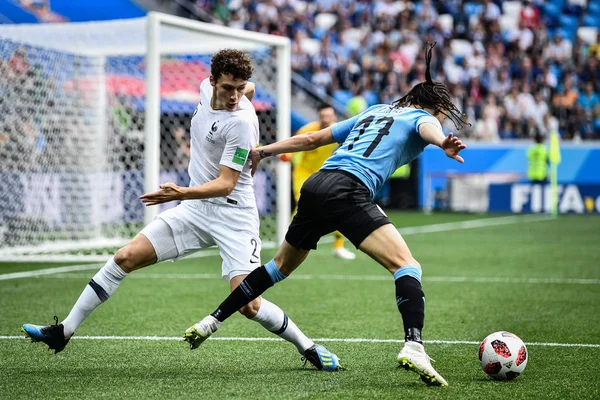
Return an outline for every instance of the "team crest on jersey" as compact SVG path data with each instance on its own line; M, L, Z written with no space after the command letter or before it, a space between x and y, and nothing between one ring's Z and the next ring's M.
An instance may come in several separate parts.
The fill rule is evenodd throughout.
M218 121L217 121L213 123L210 129L210 130L206 136L205 139L212 144L215 144L215 141L213 137L213 133L217 131L218 128L216 124L217 124Z

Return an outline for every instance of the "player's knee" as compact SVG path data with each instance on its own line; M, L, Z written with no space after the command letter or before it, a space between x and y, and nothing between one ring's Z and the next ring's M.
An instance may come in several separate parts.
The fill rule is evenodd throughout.
M256 299L249 303L245 306L240 309L239 308L239 312L247 318L250 319L254 318L257 314L259 310L260 306L260 299Z
M135 254L131 246L125 246L117 251L114 256L114 261L124 272L129 273L136 269L137 265Z

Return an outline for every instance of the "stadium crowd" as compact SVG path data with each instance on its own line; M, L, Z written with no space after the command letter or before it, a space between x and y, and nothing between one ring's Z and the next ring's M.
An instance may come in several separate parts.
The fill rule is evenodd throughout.
M459 108L463 110L472 124L460 134L477 140L494 141L506 138L531 138L537 132L545 134L556 124L564 139L600 139L600 0L500 1L422 0L418 2L383 0L370 1L358 0L179 0L179 15L243 29L287 36L292 39L292 70L345 105L352 98L359 98L367 104L386 103L398 98L417 82L424 80L424 65L415 61L421 59L424 41L435 41L435 78L448 84Z

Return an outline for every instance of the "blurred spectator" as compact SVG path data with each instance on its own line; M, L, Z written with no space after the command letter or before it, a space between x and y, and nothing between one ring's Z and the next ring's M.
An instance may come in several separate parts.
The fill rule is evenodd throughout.
M564 39L564 32L558 31L555 35L553 41L549 45L546 51L545 57L556 63L561 63L568 60L572 55L572 45L570 41Z
M543 97L541 91L537 91L534 96L534 100L531 111L531 118L534 122L538 130L542 134L547 134L549 130L546 124L547 119L549 115L549 108L547 102Z
M567 76L565 80L564 87L557 92L552 101L555 108L555 112L559 117L560 129L564 131L567 138L572 138L575 136L578 126L576 119L577 115L576 111L576 107L579 94L573 83L573 79L571 76Z
M497 21L501 15L501 11L497 4L490 0L482 0L483 6L484 6L482 12L483 21L487 24Z
M506 111L506 124L504 128L506 131L513 132L517 137L521 137L523 134L523 110L521 108L519 101L519 91L517 86L513 86L508 96L504 98L504 108Z
M499 129L500 121L503 111L497 104L495 96L490 93L487 97L487 101L482 112L482 119L478 123L476 130L478 139L481 140L491 142L495 142L499 140Z
M531 1L527 0L524 0L520 13L520 23L525 27L532 30L535 30L540 22L540 13L538 9L532 5Z
M578 106L580 110L580 114L582 123L581 130L581 134L583 138L596 138L600 136L597 128L596 127L600 121L600 96L594 92L594 87L592 82L587 82L585 85L585 89L578 99Z
M595 43L591 43L589 46L588 50L589 56L598 60L600 60L600 27L598 27L598 31Z
M387 0L177 0L190 11L188 17L266 33L289 36L292 41L292 69L323 92L344 99L352 98L352 109L361 109L355 104L384 102L400 97L411 86L424 78L421 56L424 41L438 41L434 61L435 78L449 83L452 95L464 112L477 121L476 125L489 127L490 133L474 127L465 131L482 140L496 140L498 134L502 138L528 137L534 129L545 132L545 121L552 116L558 117L561 135L568 139L581 132L583 138L598 138L596 116L578 102L578 92L586 93L583 103L600 95L600 33L588 43L577 35L577 29L587 11L573 6L572 1L561 1L552 3L560 10L558 16L547 13L546 2L539 0L523 0L518 15L503 16L503 2L497 0L461 1L422 0L418 2ZM499 113L499 126L495 131L493 122ZM319 51L314 52L314 43L319 43ZM586 82L591 82L591 95L587 86Z

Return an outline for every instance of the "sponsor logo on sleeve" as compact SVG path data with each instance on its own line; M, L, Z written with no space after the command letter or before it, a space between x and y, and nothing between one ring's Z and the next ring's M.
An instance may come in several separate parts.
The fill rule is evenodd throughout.
M244 165L247 158L249 151L246 149L242 149L244 148L237 147L232 160L235 164L241 165L243 166Z

